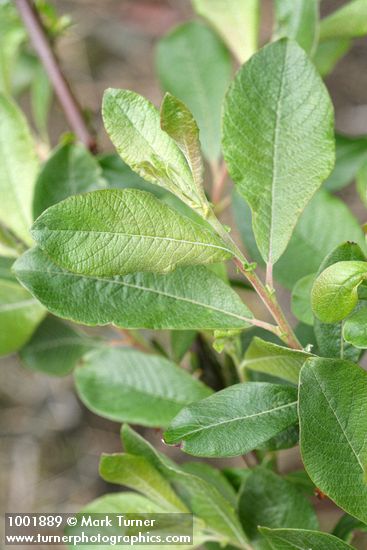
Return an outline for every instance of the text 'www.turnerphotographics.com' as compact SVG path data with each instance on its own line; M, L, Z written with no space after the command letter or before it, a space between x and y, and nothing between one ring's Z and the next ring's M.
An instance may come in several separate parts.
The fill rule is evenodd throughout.
M65 545L74 546L103 544L109 546L125 545L129 546L140 545L193 545L193 518L191 514L126 514L106 513L90 514L86 513L68 514L5 514L5 545Z

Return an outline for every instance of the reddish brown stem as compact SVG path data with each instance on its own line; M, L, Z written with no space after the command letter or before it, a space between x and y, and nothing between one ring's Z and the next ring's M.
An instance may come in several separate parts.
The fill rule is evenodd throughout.
M76 98L71 90L61 69L55 54L48 39L47 34L37 11L32 0L15 0L18 11L28 32L33 45L47 73L64 112L69 125L72 130L81 142L94 153L96 149L96 140L88 128L80 106Z
M212 199L213 204L218 204L220 201L225 188L226 181L228 176L227 168L224 162L223 162L218 171L214 180L213 186Z

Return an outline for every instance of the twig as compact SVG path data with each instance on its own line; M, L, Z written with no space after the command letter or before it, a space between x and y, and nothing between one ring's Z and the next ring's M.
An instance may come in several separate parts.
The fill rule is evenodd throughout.
M265 287L255 272L253 267L234 242L212 211L212 215L208 217L208 221L216 231L228 245L233 252L234 256L233 260L236 266L239 270L249 281L278 325L277 335L291 348L301 350L303 349L286 318L276 299L274 289Z
M59 63L48 39L45 29L32 0L15 0L15 3L35 49L48 75L71 129L85 146L93 152L96 152L96 140L88 128L83 115L80 105L72 92L60 67Z

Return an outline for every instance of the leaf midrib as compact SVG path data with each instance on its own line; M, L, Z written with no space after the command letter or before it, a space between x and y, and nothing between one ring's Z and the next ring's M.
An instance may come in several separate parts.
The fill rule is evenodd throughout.
M205 430L209 429L213 429L223 425L235 422L242 421L252 418L269 414L275 411L287 408L293 406L297 405L298 401L293 401L295 402L288 403L268 410L253 414L245 416L238 417L223 421L204 426L201 426L195 430L185 433L182 437L186 437Z
M88 230L78 229L76 230L64 228L50 229L46 226L45 226L48 231L58 233L56 232L74 233L72 234L82 233L102 235L123 236L121 237L134 238L145 239L160 240L172 242L176 242L182 244L187 244L195 246L202 246L219 249L229 253L233 256L233 252L229 249L223 246L215 245L211 243L196 241L191 241L169 237L166 237L150 235L132 234L115 231L108 231Z
M365 469L361 462L359 457L350 440L347 433L343 427L339 418L337 414L337 411L333 409L332 405L323 386L322 385L322 381L318 378L316 370L313 370L314 377L327 404L329 408L333 414L340 428L342 434L356 459L358 464L362 471L364 475Z
M234 313L206 304L197 301L172 294L170 294L154 289L129 283L118 281L111 279L77 274L65 272L51 271L48 270L47 273L51 275L67 277L72 277L82 279L86 279L113 284L119 285L160 295L180 301L190 303L196 306L201 307L239 319L247 323L251 323L252 319L238 315ZM40 273L44 274L45 272L40 270L31 270L23 270L23 273Z

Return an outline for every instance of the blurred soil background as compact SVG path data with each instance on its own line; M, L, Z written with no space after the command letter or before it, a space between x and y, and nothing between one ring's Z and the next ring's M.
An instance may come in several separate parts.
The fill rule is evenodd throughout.
M88 412L76 397L71 376L61 379L56 379L27 370L12 356L0 361L0 510L5 512L72 512L107 491L120 490L104 483L98 476L98 463L101 452L117 452L121 449L118 424L106 421ZM101 98L104 90L109 87L133 89L159 105L161 94L154 69L154 51L157 40L173 26L193 17L189 0L53 0L59 14L69 14L74 24L57 44L57 51L66 74L83 108L89 112L98 136L100 151L110 151L112 147L103 129L100 113ZM327 81L336 109L337 130L352 135L367 134L367 39L357 41L349 54L342 60ZM63 114L55 101L50 118L51 139L55 145L61 133L68 131ZM339 193L348 203L361 222L366 221L367 213L357 198L353 185ZM323 528L330 529L339 515L328 500L317 503ZM262 9L261 43L266 42L270 36L272 25L272 1L265 0ZM290 451L281 451L280 467L283 472L299 468L299 452L297 448ZM185 459L178 450L165 447L160 443L160 433L145 429L145 435L164 452L173 453L178 461ZM326 14L344 3L336 0L322 0L322 13ZM241 458L224 461L226 465L245 466ZM367 549L367 542L361 540L359 549ZM284 291L285 308L289 307Z

